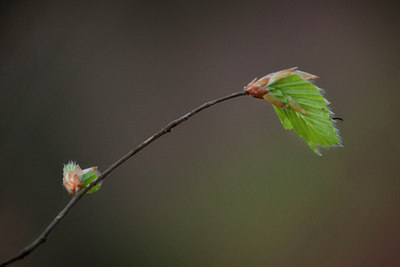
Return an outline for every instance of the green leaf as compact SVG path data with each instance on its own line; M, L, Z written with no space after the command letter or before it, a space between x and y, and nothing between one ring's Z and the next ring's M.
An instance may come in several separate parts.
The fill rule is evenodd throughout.
M95 192L99 190L101 186L101 183L100 183L98 184L97 184L87 191L87 193L91 193Z
M319 88L309 81L305 79L300 75L296 73L292 73L285 77L277 80L272 83L267 85L266 88L271 91L268 93L269 97L278 98L284 105L284 109L275 105L273 106L285 129L294 129L297 134L304 139L315 153L321 155L318 149L320 147L325 147L341 145L337 129L335 128L334 123L330 116L331 112L327 107L328 101L322 95Z
M97 170L89 169L85 169L87 170L83 170L83 174L80 180L83 185L82 187L84 188L87 186L99 176L99 172ZM95 192L100 189L101 183L100 183L98 184L97 184L89 190L88 189L87 193L91 193Z

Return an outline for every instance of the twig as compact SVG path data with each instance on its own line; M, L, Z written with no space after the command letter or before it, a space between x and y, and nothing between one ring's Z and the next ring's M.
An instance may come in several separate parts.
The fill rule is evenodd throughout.
M240 91L205 103L179 118L173 121L172 121L159 131L132 150L109 167L96 179L74 196L52 221L42 233L35 240L16 255L0 263L0 267L5 266L23 258L30 254L39 246L46 241L47 237L68 213L72 208L82 197L88 190L103 180L112 172L127 160L157 139L167 133L180 124L199 112L218 103L249 94L245 91Z

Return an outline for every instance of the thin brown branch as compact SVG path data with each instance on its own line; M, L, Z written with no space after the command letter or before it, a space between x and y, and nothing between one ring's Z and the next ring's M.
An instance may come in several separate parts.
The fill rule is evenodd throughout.
M0 263L0 267L7 265L22 259L33 252L38 247L47 240L48 236L68 213L77 202L81 199L84 194L94 186L103 180L112 172L127 160L143 149L157 139L170 131L175 127L187 120L194 115L205 109L210 107L216 104L227 100L246 95L249 94L245 91L240 91L205 103L179 118L169 123L163 128L118 160L105 170L100 176L74 196L52 221L47 227L32 243L27 246L20 252L14 256Z

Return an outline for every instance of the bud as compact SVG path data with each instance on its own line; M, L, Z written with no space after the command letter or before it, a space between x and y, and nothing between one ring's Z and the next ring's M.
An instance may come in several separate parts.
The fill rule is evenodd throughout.
M265 98L264 96L268 94L269 93L269 89L267 89L267 86L270 85L276 81L286 77L292 73L299 74L302 78L306 80L311 80L316 79L319 77L302 71L297 70L297 67L287 69L283 70L273 73L271 73L259 79L256 78L252 81L244 88L249 94L250 95L256 98ZM271 101L270 102L274 104L276 104Z
M63 184L69 194L77 194L81 189L85 187L99 176L101 174L97 171L97 167L93 167L82 170L79 165L74 162L70 161L68 164L64 165L63 172ZM97 191L101 185L97 184L87 192L89 193Z

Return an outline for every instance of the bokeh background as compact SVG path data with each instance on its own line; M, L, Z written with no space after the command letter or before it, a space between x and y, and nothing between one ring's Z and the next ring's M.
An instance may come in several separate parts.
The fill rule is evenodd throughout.
M230 1L210 2L164 1L38 1L0 1L0 167L0 260L13 255L35 238L65 205L70 198L62 186L62 165L73 159L83 167L98 166L101 171L169 122L205 102L240 90L252 79L280 69L296 66L321 77L317 84L324 89L337 116L345 119L337 124L343 137L344 147L324 151L322 157L315 155L299 137L283 128L269 103L246 97L231 100L200 113L159 140L127 162L106 179L100 192L83 198L51 235L48 240L31 255L13 266L400 266L399 96L398 68L399 54L399 21L396 6L383 1L298 1Z

